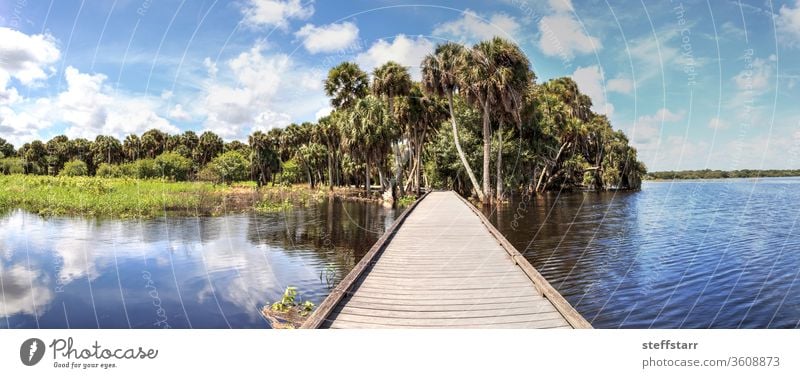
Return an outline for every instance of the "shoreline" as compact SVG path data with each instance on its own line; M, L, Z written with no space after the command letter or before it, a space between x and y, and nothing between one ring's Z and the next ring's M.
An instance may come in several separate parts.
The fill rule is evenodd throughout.
M336 199L349 202L366 202L383 203L379 196L366 197L361 190L354 188L310 188L306 185L256 187L254 182L241 182L228 185L218 185L202 182L180 182L145 179L122 179L87 177L56 177L50 176L0 175L0 211L19 209L43 216L78 216L115 219L149 219L158 217L205 216L213 217L227 214L252 212L264 214L281 211L298 206L305 206L328 199Z

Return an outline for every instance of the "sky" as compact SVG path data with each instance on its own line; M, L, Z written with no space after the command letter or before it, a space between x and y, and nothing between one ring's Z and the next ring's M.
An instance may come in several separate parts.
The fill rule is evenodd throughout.
M173 133L186 130L213 131L227 140L244 139L253 131L285 126L292 122L313 121L330 112L329 99L324 95L323 81L328 69L343 61L356 61L366 72L391 59L408 67L414 78L419 79L419 62L441 42L454 41L468 45L498 35L517 43L529 57L538 82L570 75L592 99L594 111L608 115L614 127L625 131L650 171L694 169L786 169L800 166L800 0L629 1L611 0L392 1L272 0L0 0L0 136L17 146L35 139L47 140L56 135L92 138L101 133L119 138L153 128Z

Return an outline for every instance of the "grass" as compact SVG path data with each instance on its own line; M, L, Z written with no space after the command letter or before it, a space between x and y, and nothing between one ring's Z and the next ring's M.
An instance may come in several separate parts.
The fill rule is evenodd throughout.
M150 218L168 213L175 214L209 214L224 203L225 193L230 189L226 187L216 187L212 184L193 182L172 182L160 180L117 179L86 177L64 177L9 175L0 177L0 206L20 208L45 216L66 215L82 215L104 217L134 218L139 217Z
M73 215L118 218L152 218L160 216L214 216L232 212L254 211L258 213L271 213L284 211L296 206L308 206L332 197L350 201L363 201L356 190L336 187L332 192L326 188L309 189L306 185L300 184L289 186L265 186L259 189L254 182L242 182L229 185L216 185L204 182L179 182L157 179L149 179L12 175L0 175L0 211L18 208L45 216L64 216ZM414 198L403 198L412 203Z

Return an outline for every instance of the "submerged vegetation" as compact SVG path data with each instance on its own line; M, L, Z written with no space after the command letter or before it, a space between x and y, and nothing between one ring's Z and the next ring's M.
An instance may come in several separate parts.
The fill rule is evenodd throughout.
M505 198L506 194L581 189L595 190L638 189L646 170L623 132L613 129L607 117L591 111L592 103L572 79L564 77L538 84L527 58L518 46L499 37L468 47L452 43L442 44L421 62L421 82L414 82L407 68L391 61L377 68L370 75L350 61L331 68L323 87L333 106L332 113L316 121L251 133L247 141L225 141L209 130L197 135L193 130L173 135L154 129L120 139L100 134L93 141L59 135L46 142L35 140L16 149L0 137L0 172L4 175L0 192L0 205L21 207L45 214L78 213L96 215L149 216L171 210L192 213L214 213L228 204L231 194L241 194L234 183L250 180L258 187L307 184L314 194L322 186L354 198L381 199L372 189L377 186L386 198L406 203L424 188L452 189L486 203ZM276 211L298 201L262 197L262 191L250 189L257 211Z

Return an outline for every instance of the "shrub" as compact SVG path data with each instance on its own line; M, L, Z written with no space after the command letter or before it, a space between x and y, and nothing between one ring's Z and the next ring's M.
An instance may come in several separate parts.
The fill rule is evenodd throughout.
M141 159L133 163L133 175L131 176L141 179L154 178L161 177L161 173L156 164L154 159Z
M5 158L0 161L0 174L4 174L8 175L13 174L25 174L25 169L24 162L19 158Z
M221 177L213 166L209 165L199 171L196 178L198 181L211 182L217 184L223 182Z
M95 174L97 177L110 178L118 178L123 176L122 171L120 166L110 164L106 163L101 163L96 170Z
M242 181L247 179L249 165L247 160L239 151L230 151L222 154L213 159L210 164L211 168L218 174L223 181L229 184L235 181Z
M187 180L192 164L190 160L178 153L172 152L166 152L156 157L155 162L156 167L162 177L173 179L177 181L183 181Z
M295 159L290 159L282 164L279 182L284 185L290 185L294 183L300 182L302 177L303 173L300 166Z
M88 176L88 168L85 162L78 160L73 160L66 163L63 168L59 174L63 176L75 177L78 176Z

